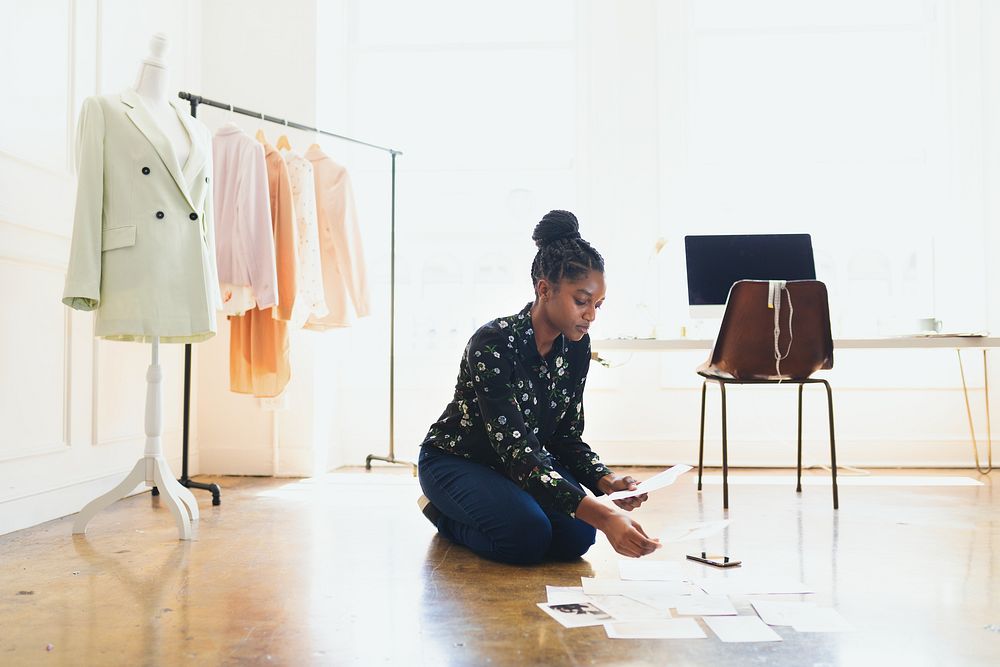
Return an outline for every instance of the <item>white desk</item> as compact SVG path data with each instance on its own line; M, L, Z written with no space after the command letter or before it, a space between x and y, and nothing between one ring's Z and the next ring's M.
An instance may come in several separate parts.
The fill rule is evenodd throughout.
M953 336L938 335L934 336L919 336L872 338L834 338L834 349L922 349L931 348L962 349L966 348L987 349L1000 347L1000 337L970 336ZM711 350L714 344L714 339L657 339L618 338L614 339L592 340L592 347L595 351L615 349L634 350L665 350L698 349Z
M844 338L834 339L834 349L883 349L887 350L906 349L955 349L957 353L976 469L985 474L992 470L992 439L989 403L989 390L987 356L987 350L1000 347L1000 337L945 335L929 335L925 336L907 336L872 338ZM961 351L969 348L982 350L983 358L984 394L987 435L987 465L984 469L980 463ZM597 353L606 350L656 351L663 350L712 350L715 341L711 339L656 339L618 338L612 339L591 340L592 350Z

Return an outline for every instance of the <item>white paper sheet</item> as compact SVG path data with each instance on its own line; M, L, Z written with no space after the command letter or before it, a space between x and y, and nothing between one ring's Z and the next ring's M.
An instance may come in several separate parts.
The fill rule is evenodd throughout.
M626 595L635 599L639 596L645 597L654 596L661 597L700 594L700 590L692 584L686 582L666 581L624 581L616 579L604 579L581 577L583 592L588 595Z
M737 612L729 598L725 596L695 595L677 598L676 613L680 616L736 616Z
M682 566L680 562L670 561L639 559L619 560L619 572L622 580L656 581L684 581L686 577L682 572Z
M669 611L660 610L642 603L629 597L618 595L603 595L599 596L587 596L594 604L612 616L615 621L632 621L654 619L663 619L671 617Z
M612 500L617 500L637 496L657 490L673 484L679 476L692 469L690 465L680 464L672 467L648 479L638 483L636 490L631 491L627 490L613 492L606 497Z
M670 610L676 608L683 597L690 597L686 595L682 596L678 595L660 594L653 593L651 594L633 593L628 596L635 600L660 611L664 614L670 615Z
M703 539L714 535L721 532L731 522L727 520L714 521L668 526L658 534L661 543L674 542L678 542L697 539Z
M719 616L715 617L706 617L702 619L721 641L729 643L738 642L757 642L782 641L781 637L756 616Z
M550 604L555 604L585 601L589 601L588 597L584 593L582 587L559 587L546 585L547 602Z
M613 620L610 614L599 608L591 602L580 602L560 604L539 603L536 605L547 614L565 627L570 628L584 627L602 624Z
M605 629L608 637L615 639L699 639L708 638L694 618L687 619L673 619L642 621L605 623Z
M800 594L815 593L814 589L804 583L792 580L760 578L741 576L726 578L708 578L693 580L691 581L709 595L741 595Z
M798 619L803 617L803 611L816 608L816 604L812 602L796 602L780 601L752 600L751 604L761 619L766 623L770 625L789 626L794 624Z
M856 629L834 609L817 607L806 610L791 626L798 632L849 632Z

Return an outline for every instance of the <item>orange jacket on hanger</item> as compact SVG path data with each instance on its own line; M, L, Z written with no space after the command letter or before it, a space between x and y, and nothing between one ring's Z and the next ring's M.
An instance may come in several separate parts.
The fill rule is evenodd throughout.
M267 167L277 274L278 302L275 307L262 310L254 308L239 316L230 318L230 370L232 391L263 397L277 396L283 391L290 378L288 327L296 297L298 276L297 233L289 174L284 158L271 146L265 143L265 159Z
M370 299L360 231L349 174L344 167L336 163L314 144L304 155L312 163L314 171L324 292L329 312L325 317L310 317L304 328L318 330L348 326L351 322L347 301L352 303L357 317L367 316L370 311Z

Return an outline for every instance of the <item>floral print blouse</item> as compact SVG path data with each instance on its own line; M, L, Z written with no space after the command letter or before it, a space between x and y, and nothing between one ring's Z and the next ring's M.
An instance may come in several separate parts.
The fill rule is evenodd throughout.
M436 423L431 426L423 444L488 466L504 474L533 496L543 508L573 516L585 493L561 477L552 467L553 458L571 471L580 482L599 495L597 480L611 472L581 438L584 428L583 393L591 356L589 334L578 342L567 341L561 334L554 342L551 352L543 358L538 353L531 321L530 302L520 313L491 321L480 328L470 339L461 362L454 397Z

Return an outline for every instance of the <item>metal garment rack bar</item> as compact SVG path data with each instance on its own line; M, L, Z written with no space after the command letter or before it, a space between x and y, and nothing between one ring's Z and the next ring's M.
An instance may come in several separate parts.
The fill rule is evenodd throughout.
M199 105L205 105L258 119L291 128L323 135L389 153L391 158L391 206L390 229L390 348L389 371L389 447L387 456L370 454L366 458L366 469L370 470L372 460L411 466L416 475L416 464L396 459L394 444L394 392L395 308L395 203L396 181L396 157L403 154L398 150L363 141L296 122L181 91L178 97L189 102L192 116L196 118ZM213 495L213 505L220 505L219 487L214 484L206 485L191 481L188 476L189 428L191 345L186 343L185 351L184 414L183 439L183 459L181 484L189 487L210 490Z

